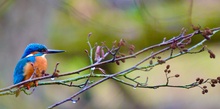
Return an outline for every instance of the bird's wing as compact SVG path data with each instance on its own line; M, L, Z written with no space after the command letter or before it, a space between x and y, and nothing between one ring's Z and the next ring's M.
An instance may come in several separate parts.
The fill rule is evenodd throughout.
M14 71L14 76L13 74L14 78L14 84L16 84L23 81L25 76L24 73L24 67L25 67L27 63L32 62L36 61L34 60L36 59L32 56L30 57L21 59L17 64Z

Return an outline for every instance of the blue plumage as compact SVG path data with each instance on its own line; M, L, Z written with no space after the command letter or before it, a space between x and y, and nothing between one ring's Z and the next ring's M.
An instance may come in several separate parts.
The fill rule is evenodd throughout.
M16 84L24 80L24 76L26 76L22 74L24 74L24 68L26 64L26 63L30 62L34 63L35 61L35 56L34 55L26 58L24 58L20 60L19 61L15 68L14 73L13 77L14 75L14 84Z
M58 53L65 52L62 50L56 50L46 49L48 48L44 45L37 43L32 43L28 45L27 46L24 52L24 53L21 58L17 64L15 68L13 78L14 76L13 83L16 84L25 80L29 79L33 73L34 72L34 68L38 68L37 69L35 76L36 77L40 77L44 74L41 74L46 71L47 65L47 61L45 57L43 56L47 54ZM31 62L34 65L32 66L31 67ZM30 84L28 83L25 85L27 86Z
M44 45L36 43L32 43L28 45L25 50L24 53L21 58L18 62L14 70L13 81L14 84L16 84L29 79L32 77L35 78L44 76L47 68L47 61L45 57L46 54L58 53L65 52L62 50L58 50L46 49L48 48ZM27 83L26 83L22 85L28 89L30 89L30 87L34 85L36 86L38 85L38 81L34 81ZM18 96L20 91L18 90L16 93L16 97Z
M22 60L24 58L33 52L37 52L35 51L40 52L46 52L47 51L47 47L44 45L37 43L33 43L29 44L26 48L24 53L21 58Z

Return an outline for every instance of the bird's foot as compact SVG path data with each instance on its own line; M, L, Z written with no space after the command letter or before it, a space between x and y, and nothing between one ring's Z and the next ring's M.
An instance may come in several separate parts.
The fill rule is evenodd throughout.
M29 84L27 87L27 90L31 89L30 88Z
M37 87L38 86L38 82L36 81L34 81L35 86Z

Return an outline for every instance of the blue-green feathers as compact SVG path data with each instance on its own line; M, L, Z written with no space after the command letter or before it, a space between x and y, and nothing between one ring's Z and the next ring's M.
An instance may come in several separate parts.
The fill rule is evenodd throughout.
M30 62L34 63L35 61L35 56L29 56L31 57L24 58L20 60L19 61L15 68L14 73L13 77L14 75L14 84L16 84L24 80L24 75L25 77L24 72L24 68L27 63Z
M36 43L33 43L29 44L26 48L24 53L21 58L17 64L15 68L13 78L14 76L13 83L16 84L23 81L25 76L24 74L24 70L27 63L32 62L33 64L36 60L35 57L37 56L41 56L43 55L43 51L44 53L47 49L46 46L41 44ZM32 54L33 52L37 52L36 54Z
M47 47L44 45L37 43L32 43L28 45L27 46L25 50L23 55L22 55L21 59L24 58L33 52L37 51L38 52L43 52L47 51Z

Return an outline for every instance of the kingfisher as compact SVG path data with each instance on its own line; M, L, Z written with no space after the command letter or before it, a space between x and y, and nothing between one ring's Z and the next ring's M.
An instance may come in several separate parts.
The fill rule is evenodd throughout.
M21 58L18 62L14 70L13 81L14 84L16 84L23 81L30 79L44 76L47 68L47 60L45 57L45 55L49 54L58 53L64 52L64 50L60 50L48 49L47 48L45 45L37 43L30 43L25 49L25 50ZM25 86L27 89L31 89L29 88L34 85L36 86L38 85L38 81L33 81L35 82L32 82L24 84L24 88Z

